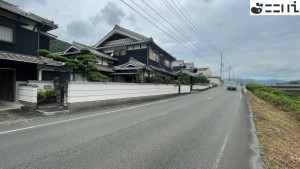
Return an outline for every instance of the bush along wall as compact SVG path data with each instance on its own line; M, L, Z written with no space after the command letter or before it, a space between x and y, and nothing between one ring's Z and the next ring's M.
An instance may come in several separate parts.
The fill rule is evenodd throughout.
M58 91L54 90L40 90L39 92L38 90L37 97L38 103L39 105L49 103L55 103L57 100L57 96L59 95Z

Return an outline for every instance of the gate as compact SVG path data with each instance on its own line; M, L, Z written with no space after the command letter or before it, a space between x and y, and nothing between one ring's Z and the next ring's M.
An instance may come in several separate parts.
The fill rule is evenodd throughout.
M9 101L14 102L15 100L16 76L16 70L14 69L0 68L0 100Z

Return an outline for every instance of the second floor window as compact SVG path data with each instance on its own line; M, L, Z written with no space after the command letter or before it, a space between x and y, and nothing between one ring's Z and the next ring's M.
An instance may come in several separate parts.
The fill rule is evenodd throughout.
M126 50L124 49L123 48L120 52L121 57L122 56L125 56L126 54Z
M170 61L169 61L165 59L164 62L164 63L166 67L171 67Z
M13 28L0 25L0 41L9 42L9 43L13 43Z
M156 52L154 55L156 63L157 62L159 62L160 58L158 54Z
M120 55L120 51L118 50L114 50L114 56L119 56Z

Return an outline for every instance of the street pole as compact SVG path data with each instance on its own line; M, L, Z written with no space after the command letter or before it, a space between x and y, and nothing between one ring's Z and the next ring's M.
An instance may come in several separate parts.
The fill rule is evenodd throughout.
M220 78L222 81L222 75L223 69L222 71L223 65L223 57L221 52L221 57L220 70Z
M230 82L230 67L229 65L229 70L228 79Z

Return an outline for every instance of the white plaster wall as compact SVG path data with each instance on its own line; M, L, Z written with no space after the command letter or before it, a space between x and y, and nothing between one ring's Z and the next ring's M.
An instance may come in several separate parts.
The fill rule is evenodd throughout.
M190 93L190 85L181 85L180 93Z
M38 86L38 90L43 90L45 85L47 86L51 86L51 89L54 89L54 85L52 81L37 81L29 80L28 83L33 84L37 84Z
M219 78L211 77L206 78L211 81L210 82L211 84L215 84L219 85L221 82Z
M19 101L22 101L32 103L37 103L37 91L38 89L33 87L27 86L19 86Z
M210 86L198 85L193 85L192 88L192 90L202 90L210 88L208 87Z
M23 83L27 83L27 81L16 81L16 87L15 98L15 102L18 103L19 101L19 84Z
M178 94L178 86L172 85L160 85L146 84L124 83L112 83L90 82L70 82L68 85L68 103L84 102L91 101L95 101L115 99L128 98L135 97L150 96L170 94Z
M84 77L82 77L82 75L78 73L75 73L75 79L73 80L78 81L86 81L86 78Z

